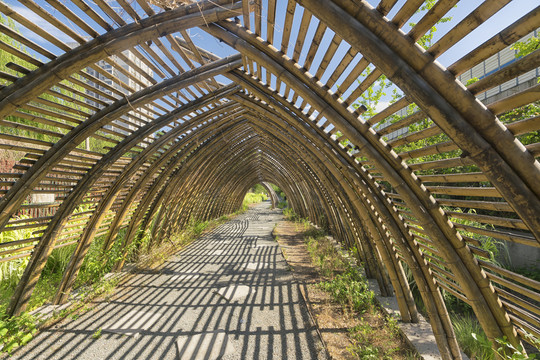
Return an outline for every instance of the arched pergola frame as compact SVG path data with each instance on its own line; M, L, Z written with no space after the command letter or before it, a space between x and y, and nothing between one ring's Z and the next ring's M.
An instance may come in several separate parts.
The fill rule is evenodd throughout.
M418 322L418 314L405 272L409 268L418 287L443 359L461 359L460 353L441 289L470 305L490 341L504 336L515 346L529 333L540 337L540 310L535 302L540 292L540 283L495 264L482 246L482 236L535 249L540 247L540 141L523 145L521 136L540 131L538 115L503 124L497 116L539 101L538 84L485 106L476 96L540 67L539 49L465 87L456 77L540 27L540 7L536 7L446 69L435 60L506 5L507 1L485 1L424 50L417 42L454 7L455 1L438 2L414 24L405 26L421 9L422 1L408 0L403 4L382 0L374 7L364 0L254 0L206 0L165 9L137 0L140 12L122 1L123 15L108 5L82 6L80 2L47 1L72 25L67 25L30 0L23 0L25 6L78 43L74 47L45 32L41 37L61 51L45 48L2 24L0 31L20 47L2 42L1 50L34 66L34 71L13 63L5 65L14 72L0 74L6 85L0 88L0 112L3 128L24 130L29 136L17 136L0 129L0 148L26 154L16 166L21 174L6 174L0 201L0 232L27 227L35 230L31 238L0 244L0 261L31 258L7 308L10 316L23 312L53 249L73 244L73 253L53 302L66 303L91 244L102 235L104 255L116 244L122 248L122 259L115 264L115 271L123 268L129 248L149 231L151 249L195 221L207 221L239 210L247 190L259 182L266 188L274 208L279 200L271 184L281 187L295 213L318 225L327 225L331 234L364 262L367 275L376 278L384 296L396 295L403 322ZM358 99L384 75L404 96L368 118ZM186 30L197 28L229 47L233 55L220 58L198 45ZM59 200L45 208L25 203L30 195L52 190ZM3 3L0 12L35 32L41 29ZM50 208L53 215L18 218L21 210ZM392 132L427 120L430 126L392 138ZM81 148L93 138L114 145L93 150ZM408 149L404 146L430 138L435 144ZM99 62L116 65L118 74L104 71ZM413 114L395 115L410 104L417 107ZM79 204L89 204L89 210L79 211ZM81 20L84 12L94 27ZM424 159L439 154L439 160Z

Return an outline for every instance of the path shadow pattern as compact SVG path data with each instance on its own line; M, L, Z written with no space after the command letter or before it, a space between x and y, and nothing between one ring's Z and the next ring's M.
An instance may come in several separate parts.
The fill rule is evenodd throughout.
M211 359L213 345L223 349L232 347L235 351L217 351L223 359L313 359L326 358L324 350L298 289L277 244L271 236L272 228L282 218L278 210L269 210L269 202L264 202L206 235L169 260L161 271L141 271L128 282L119 287L113 301L100 303L94 309L76 319L68 318L58 325L43 331L25 347L14 352L15 359ZM234 295L228 300L216 292L225 288ZM207 333L212 333L212 339L228 339L227 343L204 340ZM235 297L235 289L250 289L247 295ZM101 328L101 337L94 339L92 335ZM105 331L117 328L121 330L117 333ZM144 316L153 321L144 321Z

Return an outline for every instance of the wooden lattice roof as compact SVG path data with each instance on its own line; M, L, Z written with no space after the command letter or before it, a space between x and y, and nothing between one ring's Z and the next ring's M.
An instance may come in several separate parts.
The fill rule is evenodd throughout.
M373 6L361 0L214 0L192 1L18 0L18 6L0 1L0 10L8 20L0 24L1 51L11 57L0 74L0 150L19 157L14 168L2 171L0 230L33 229L31 237L0 243L0 263L31 257L8 310L15 315L24 309L52 249L77 244L54 302L65 303L92 240L104 235L104 250L110 249L125 228L124 249L152 223L154 237L166 237L193 219L206 220L238 210L246 191L256 183L270 182L282 187L293 210L317 224L328 226L332 234L349 248L356 247L369 272L389 294L393 286L404 321L417 321L417 312L403 268L409 269L422 296L443 359L461 358L441 289L470 305L490 340L504 336L516 344L528 332L540 338L540 283L493 263L482 241L519 244L534 251L540 247L540 156L538 103L540 96L538 83L502 95L485 106L477 97L540 68L540 50L535 50L467 85L455 78L478 66L540 27L540 6L533 9L499 32L484 34L483 42L446 68L436 61L511 1L484 1L425 48L417 44L459 1L439 1L413 24L409 23L425 2L382 0ZM368 108L362 103L383 80L399 95L385 107ZM41 194L54 194L54 203L37 203L28 199ZM211 48L222 49L226 56L215 56ZM26 31L13 30L10 20Z

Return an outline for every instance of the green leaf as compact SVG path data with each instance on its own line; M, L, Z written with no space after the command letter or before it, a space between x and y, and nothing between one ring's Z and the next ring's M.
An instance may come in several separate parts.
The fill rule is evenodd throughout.
M21 345L25 345L27 343L31 340L32 340L33 336L32 334L27 334L23 336L20 341Z
M19 343L15 340L13 340L5 346L3 350L4 351L9 353L14 349L19 346Z

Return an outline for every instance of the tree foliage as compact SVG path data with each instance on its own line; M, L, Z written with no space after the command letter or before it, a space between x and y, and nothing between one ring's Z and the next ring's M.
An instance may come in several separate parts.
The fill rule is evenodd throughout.
M516 57L517 58L523 57L540 48L540 39L534 36L529 39L525 41L521 42L516 42L516 43L512 45L511 49L517 50Z

